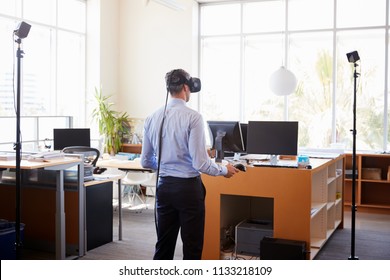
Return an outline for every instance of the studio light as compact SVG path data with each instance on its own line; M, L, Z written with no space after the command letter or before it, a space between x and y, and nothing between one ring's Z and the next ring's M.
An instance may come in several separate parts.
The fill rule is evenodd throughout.
M27 37L29 33L31 26L31 25L27 23L22 21L23 22L20 22L14 31L14 33L19 39L23 39Z

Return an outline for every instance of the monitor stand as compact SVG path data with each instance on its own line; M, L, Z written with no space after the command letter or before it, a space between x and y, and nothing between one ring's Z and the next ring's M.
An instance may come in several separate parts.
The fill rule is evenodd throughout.
M271 165L277 165L278 163L278 155L270 155L270 160L269 160Z

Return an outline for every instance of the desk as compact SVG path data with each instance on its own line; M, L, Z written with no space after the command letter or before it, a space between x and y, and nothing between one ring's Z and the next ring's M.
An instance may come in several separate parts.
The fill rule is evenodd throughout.
M142 150L142 144L122 144L121 151L123 152L137 154L141 154Z
M307 259L313 259L337 227L343 227L343 190L344 182L343 169L344 156L340 156L334 159L310 159L312 169L277 168L263 167L248 167L246 172L240 172L230 179L202 175L202 179L206 188L206 199L205 236L202 259L220 259L222 255L220 247L222 238L221 234L222 229L236 226L239 222L245 219L273 219L273 237L285 239L305 241L309 254Z
M108 160L99 160L96 165L99 167L110 168L114 168L125 171L146 172L153 172L153 170L145 168L143 168L138 160L130 161L126 160L110 159ZM122 241L122 202L121 181L122 177L118 178L118 205L119 211L118 216L119 223L118 228L118 239Z
M84 168L82 157L72 155L74 156L67 156L63 158L55 159L45 162L34 162L22 160L20 166L22 171L23 170L43 169L56 171L56 213L55 217L56 223L56 244L55 249L56 255L56 259L66 259L65 224L64 197L64 170L77 165L77 187L79 194L79 234L78 232L79 238L78 242L79 244L79 256L83 256L86 252L85 243L85 219L84 221L85 213L85 196L83 184L83 180ZM16 164L15 160L11 161L0 161L0 168L4 168L8 169L15 168Z

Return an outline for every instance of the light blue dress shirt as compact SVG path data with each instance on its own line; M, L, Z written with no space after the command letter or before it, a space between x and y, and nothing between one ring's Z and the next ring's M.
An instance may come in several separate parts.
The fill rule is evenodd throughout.
M207 154L203 118L198 112L186 106L186 102L181 99L173 98L168 101L162 136L160 176L164 177L169 176L184 178L188 178L195 177L202 173L208 174L214 176L227 175L227 167L216 164ZM156 170L158 163L157 157L159 153L159 133L163 117L164 108L161 108L146 119L144 124L141 163L144 168L150 168Z

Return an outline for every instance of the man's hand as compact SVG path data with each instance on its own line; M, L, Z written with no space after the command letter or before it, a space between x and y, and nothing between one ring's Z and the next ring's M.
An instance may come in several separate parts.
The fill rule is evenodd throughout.
M228 172L227 173L224 177L226 178L230 178L235 174L239 172L239 170L232 165L231 164L227 164L226 167Z

